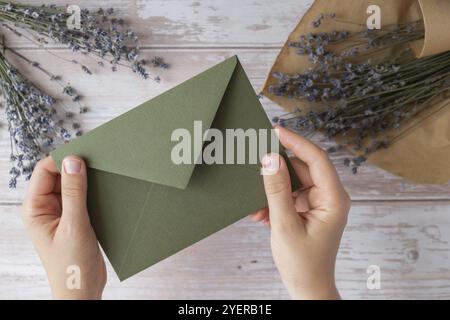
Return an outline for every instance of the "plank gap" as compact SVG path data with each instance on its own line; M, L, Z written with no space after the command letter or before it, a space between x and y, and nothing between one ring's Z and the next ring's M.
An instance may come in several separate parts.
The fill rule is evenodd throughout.
M159 46L158 45L154 46L141 46L140 50L171 50L175 51L184 50L239 50L266 50L270 51L275 50L281 50L282 46L252 46L254 45L247 46L243 45L235 46L210 45L206 46L198 45L200 46L190 45L175 45L171 46L163 45ZM11 49L16 50L44 51L49 50L68 51L66 52L73 53L65 47L57 46L48 46L44 47L32 46L19 46L21 47L14 46L10 46Z
M380 204L386 205L393 204L391 205L400 204L408 204L423 205L429 203L433 205L450 205L450 198L445 198L429 199L425 198L411 199L404 198L406 199L358 199L352 200L352 204L357 205L382 205ZM23 202L19 201L5 201L7 202L0 201L0 206L12 207L17 206L21 206Z

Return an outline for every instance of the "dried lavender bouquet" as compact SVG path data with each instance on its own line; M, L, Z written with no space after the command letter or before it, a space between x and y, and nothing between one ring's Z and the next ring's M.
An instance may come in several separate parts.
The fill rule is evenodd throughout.
M270 88L270 92L277 95L308 102L313 107L305 114L300 110L272 119L277 123L291 128L306 136L310 136L318 131L324 132L327 138L336 138L340 143L338 148L332 148L328 151L333 151L343 146L352 150L358 156L345 159L345 164L351 167L354 173L372 152L389 145L389 134L398 129L409 119L428 108L431 101L440 97L444 99L450 88L450 51L422 59L416 59L410 49L399 49L405 44L423 38L424 34L423 26L421 20L403 24L386 26L381 30L367 30L357 33L350 33L345 31L311 34L301 37L300 41L289 44L301 55L307 55L313 66L301 74L272 74L279 82ZM385 58L376 59L376 55L384 50L392 50L392 54ZM336 19L335 15L321 15L313 24L318 27L322 19L326 17Z
M60 77L49 72L38 63L29 59L13 49L6 46L4 38L1 45L2 52L0 56L0 88L3 92L6 117L11 143L11 160L13 164L9 186L15 188L19 177L29 178L37 161L52 149L54 145L66 142L71 138L82 134L79 123L75 122L77 113L84 114L89 109L80 103L81 95L71 86ZM90 13L86 8L80 11L80 28L69 28L67 21L72 14L66 13L66 8L49 5L38 6L0 0L0 26L4 30L3 35L11 35L23 38L43 48L51 55L67 62L79 65L86 74L92 75L90 67L73 59L63 58L53 51L47 50L45 46L50 42L68 46L71 50L89 57L97 64L101 66L109 65L114 72L120 67L128 68L143 78L159 81L159 76L150 76L146 69L147 62L139 57L140 45L139 40L135 32L127 27L126 23L121 19L116 17L112 8L106 10L100 9ZM5 51L9 51L40 72L44 73L54 83L60 86L62 93L78 106L78 112L74 112L64 105L63 101L54 99L37 86L26 79L6 58ZM166 69L169 65L160 57L155 57L149 61L152 67Z
M4 54L0 50L0 87L3 93L7 120L11 143L11 152L10 156L13 166L10 172L11 178L9 182L9 188L16 188L17 180L22 175L28 180L36 164L45 153L49 152L54 144L66 142L72 137L80 135L79 124L73 121L74 117L60 102L43 92L34 84L24 78L20 72L9 63Z
M147 61L139 58L140 43L136 33L125 25L124 19L116 18L112 8L106 10L100 9L95 12L91 12L87 9L81 9L80 16L80 28L76 29L67 27L67 22L71 15L67 13L65 8L49 5L36 6L14 2L0 1L0 22L2 27L12 32L17 36L26 38L41 45L47 44L49 40L59 44L68 45L71 50L97 58L97 63L103 67L105 61L109 62L113 71L119 66L127 67L145 79L151 78L159 82L159 76L150 76L145 67ZM167 68L168 64L160 57L155 57L150 61L153 67ZM84 71L91 73L87 66L81 65ZM78 63L75 59L70 62Z

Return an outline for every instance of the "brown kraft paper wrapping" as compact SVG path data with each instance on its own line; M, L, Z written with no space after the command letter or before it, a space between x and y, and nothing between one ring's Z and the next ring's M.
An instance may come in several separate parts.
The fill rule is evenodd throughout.
M425 26L425 39L411 44L411 48L417 57L422 57L450 50L450 0L445 0L316 0L289 37L273 65L262 91L264 95L281 106L284 110L291 111L299 106L305 113L311 106L301 101L273 95L269 93L269 87L278 82L272 76L273 72L277 71L289 74L304 72L311 65L307 57L298 55L294 49L289 48L288 43L292 41L297 41L302 34L321 32L329 32L333 30L347 30L351 32L361 31L363 27L356 25L339 23L330 19L325 19L319 29L312 28L311 23L321 13L335 13L342 20L350 21L365 25L368 16L366 12L368 5L378 5L381 9L381 20L383 25L417 20L423 18ZM404 124L402 128L389 134L390 140L389 148L377 151L369 156L368 162L413 182L429 184L446 184L450 179L450 126L450 96L445 101L439 100L433 104L426 110ZM391 51L386 50L385 55L390 55Z

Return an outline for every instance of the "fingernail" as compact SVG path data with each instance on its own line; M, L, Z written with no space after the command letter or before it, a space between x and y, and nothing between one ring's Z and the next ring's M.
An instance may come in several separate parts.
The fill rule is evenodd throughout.
M63 164L64 169L66 174L76 174L80 173L81 169L81 163L79 160L71 158L67 158L69 159L64 159Z
M274 174L279 170L280 166L280 162L279 155L277 154L268 154L263 157L263 158L261 162L262 166L262 174L265 175Z

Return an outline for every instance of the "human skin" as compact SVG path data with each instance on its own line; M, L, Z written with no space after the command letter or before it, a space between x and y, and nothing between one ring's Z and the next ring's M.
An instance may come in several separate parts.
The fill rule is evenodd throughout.
M49 156L38 163L31 178L26 197L23 203L22 216L29 235L47 273L50 286L54 299L100 299L106 283L106 267L96 237L90 222L86 203L87 185L86 168L82 159L72 156L64 158L62 171L60 174L54 162ZM72 266L79 268L80 274L80 289L74 288L67 285Z
M263 222L271 227L271 245L274 260L282 279L292 298L297 299L338 299L339 295L335 285L334 272L335 261L350 205L350 200L341 183L335 169L325 152L307 140L283 128L278 128L280 142L296 155L291 162L302 184L302 189L292 193L289 173L283 158L277 154L267 155L262 162L268 207L260 210L251 216L252 220ZM54 299L100 299L107 280L105 265L95 234L90 223L86 202L87 186L86 166L82 159L75 156L69 156L63 160L63 167L60 174L53 160L49 157L40 161L34 170L23 205L22 215L24 223L47 273ZM72 289L67 286L69 275L67 269L72 266L80 267L80 289Z
M271 227L271 245L273 257L282 279L292 298L297 299L339 299L340 297L335 285L335 262L341 238L345 227L350 206L350 199L341 182L335 168L329 160L327 153L306 139L282 127L277 127L280 141L285 148L291 150L296 157L289 159L303 187L299 190L292 193L289 173L284 158L277 154L270 154L263 158L262 164L264 177L264 183L269 207L261 210L251 216L252 220L256 222L263 222Z

